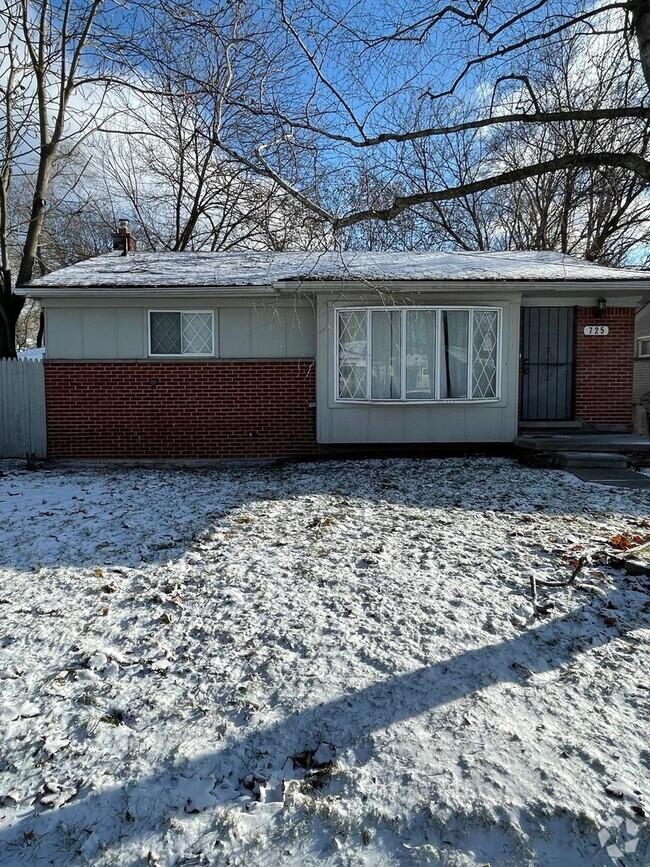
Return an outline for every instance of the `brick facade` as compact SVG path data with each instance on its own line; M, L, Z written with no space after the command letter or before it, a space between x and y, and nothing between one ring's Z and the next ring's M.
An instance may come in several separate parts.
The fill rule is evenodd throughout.
M286 457L312 453L316 450L315 415L315 364L313 359L289 360L149 362L45 361L48 455L54 458L247 458Z
M634 360L635 309L611 307L602 318L594 317L593 308L578 308L576 350L575 416L587 424L598 426L623 426L630 429L632 425ZM605 325L609 327L609 335L600 337L589 337L584 335L585 325Z

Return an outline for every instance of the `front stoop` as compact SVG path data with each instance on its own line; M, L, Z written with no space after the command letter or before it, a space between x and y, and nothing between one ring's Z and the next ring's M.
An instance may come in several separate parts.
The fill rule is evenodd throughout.
M522 463L539 467L554 467L567 470L585 482L635 489L650 489L650 478L630 468L630 464L637 466L650 466L650 439L626 434L593 434L556 432L540 435L530 434L519 436L515 442L518 458Z
M594 455L614 454L623 459L633 466L650 466L650 439L625 433L574 433L557 431L536 434L528 433L518 436L515 441L515 448L519 460L523 463L535 466L558 466L556 462L558 453L580 453Z

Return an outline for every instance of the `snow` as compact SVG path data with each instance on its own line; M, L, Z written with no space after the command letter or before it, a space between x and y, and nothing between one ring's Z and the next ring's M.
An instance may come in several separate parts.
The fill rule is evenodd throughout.
M22 350L17 353L17 357L20 359L38 360L39 361L44 359L45 355L45 348L31 348L33 349Z
M133 288L227 286L271 287L284 281L509 281L648 280L647 272L608 268L554 252L526 252L518 251L493 253L469 252L370 252L280 253L245 251L220 253L135 253L124 256L119 253L110 253L83 261L32 281L28 293L38 296L40 290L50 287L76 287L80 288L121 287Z
M648 580L614 570L603 560L611 538L626 532L650 537L648 492L588 485L563 472L524 468L506 459L457 458L339 462L200 470L52 468L29 472L6 462L0 482L0 865L311 865L603 865L611 862L604 847L625 852L625 865L649 864L647 703L650 636ZM580 557L588 558L573 586L546 591L553 606L546 618L532 617L529 578L568 578Z

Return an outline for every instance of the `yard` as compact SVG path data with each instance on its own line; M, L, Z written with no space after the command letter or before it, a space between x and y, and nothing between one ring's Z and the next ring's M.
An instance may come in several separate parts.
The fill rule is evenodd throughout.
M382 460L214 470L88 469L29 470L6 464L0 482L0 864L240 865L607 865L626 842L625 865L650 863L647 796L650 762L647 724L650 618L648 579L612 570L603 558L612 545L650 538L650 494L585 484L562 472L525 469L505 459ZM581 558L587 558L572 587L542 590L553 604L545 617L532 617L529 577L560 580L573 574Z

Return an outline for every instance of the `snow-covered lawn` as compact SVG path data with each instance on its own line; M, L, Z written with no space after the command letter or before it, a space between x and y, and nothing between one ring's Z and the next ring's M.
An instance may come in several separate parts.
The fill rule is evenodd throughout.
M648 582L605 566L600 555L618 533L650 538L650 494L586 484L562 472L526 469L504 459L381 460L205 471L132 469L23 471L6 465L0 489L0 864L223 865L612 865L601 843L622 817L634 821L611 835L609 845L638 844L622 864L650 864L646 798L650 763L647 715L650 657ZM571 575L580 556L589 558L572 587L545 591L555 604L546 617L532 618L529 575L560 580Z

